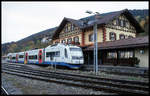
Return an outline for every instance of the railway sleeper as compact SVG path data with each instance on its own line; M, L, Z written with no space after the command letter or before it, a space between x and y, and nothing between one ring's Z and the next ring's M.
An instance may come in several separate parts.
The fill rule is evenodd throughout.
M127 92L128 94L141 94L142 95L142 94L144 95L144 94L149 94L147 92L143 92L138 90L138 91L132 90L132 91L131 90L130 91L126 89L115 88L115 87L108 87L108 86L105 86L105 87L104 86L94 86L92 84L91 85L88 83L88 84L84 83L82 84L82 83L81 84L76 84L74 83L75 85L77 85L77 86L81 86L81 87L88 87L89 88L90 87L91 88L97 89L100 90L101 89L101 90L109 91L109 92L115 92L121 94L121 93ZM17 75L22 76L23 74L21 75L17 73L14 73L17 74ZM29 76L29 74L26 76L33 77L33 76ZM72 82L71 85L72 85ZM8 73L8 72L7 72ZM25 75L25 74L24 74ZM31 74L30 74L31 75ZM40 77L41 78L41 77ZM45 78L45 77L44 77ZM38 79L38 78L37 78ZM49 79L49 78L48 78ZM42 79L43 80L43 79ZM62 83L62 82L61 82Z

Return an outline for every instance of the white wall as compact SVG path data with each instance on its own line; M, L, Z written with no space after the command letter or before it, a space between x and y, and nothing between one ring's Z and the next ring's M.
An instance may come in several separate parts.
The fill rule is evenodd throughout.
M136 56L139 60L140 59L139 67L149 67L149 48L143 48L144 49L144 53L142 54L141 55L140 51L142 48L139 48L135 50L135 58Z

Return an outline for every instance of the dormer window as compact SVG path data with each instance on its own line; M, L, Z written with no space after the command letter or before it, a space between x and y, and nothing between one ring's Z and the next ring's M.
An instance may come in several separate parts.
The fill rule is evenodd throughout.
M65 30L66 33L68 31L68 27L66 25Z
M116 19L116 25L119 26L120 25L119 20L120 19Z
M109 36L111 41L117 40L116 39L116 33L112 32L110 32Z
M127 21L125 19L123 23L124 27L127 27Z
M116 19L116 25L123 27L126 27L127 25L127 21L126 20Z
M71 25L71 29L73 32L74 28L74 25L72 23Z
M124 21L122 20L120 20L120 26L124 27L122 26L124 26Z

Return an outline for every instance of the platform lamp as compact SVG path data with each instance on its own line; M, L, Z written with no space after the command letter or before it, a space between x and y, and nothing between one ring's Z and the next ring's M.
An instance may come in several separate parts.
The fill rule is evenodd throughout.
M94 35L93 33L94 37L94 51L93 49L94 55L94 61L93 59L94 66L94 70L96 76L98 72L98 52L97 48L98 50L97 45L98 47L97 40L97 29L96 16L100 15L99 14L99 12L92 13L94 12L91 11L86 11L86 13L90 14L94 14L94 18L95 20L93 29L94 31Z

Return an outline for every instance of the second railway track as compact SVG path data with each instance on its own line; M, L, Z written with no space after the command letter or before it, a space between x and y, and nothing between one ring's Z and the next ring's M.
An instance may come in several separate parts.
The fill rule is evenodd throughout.
M17 75L27 77L29 78L42 80L47 81L55 82L64 84L68 84L73 86L77 86L99 90L110 92L116 93L119 94L134 94L147 95L149 94L148 89L149 91L148 83L144 82L140 82L136 81L136 82L124 80L120 80L107 78L103 78L91 76L87 76L74 74L61 73L55 72L46 71L36 70L29 67L18 66L18 67L6 64L3 64L2 69L2 71L8 73ZM38 78L41 77L43 78ZM38 76L40 77L37 77Z

